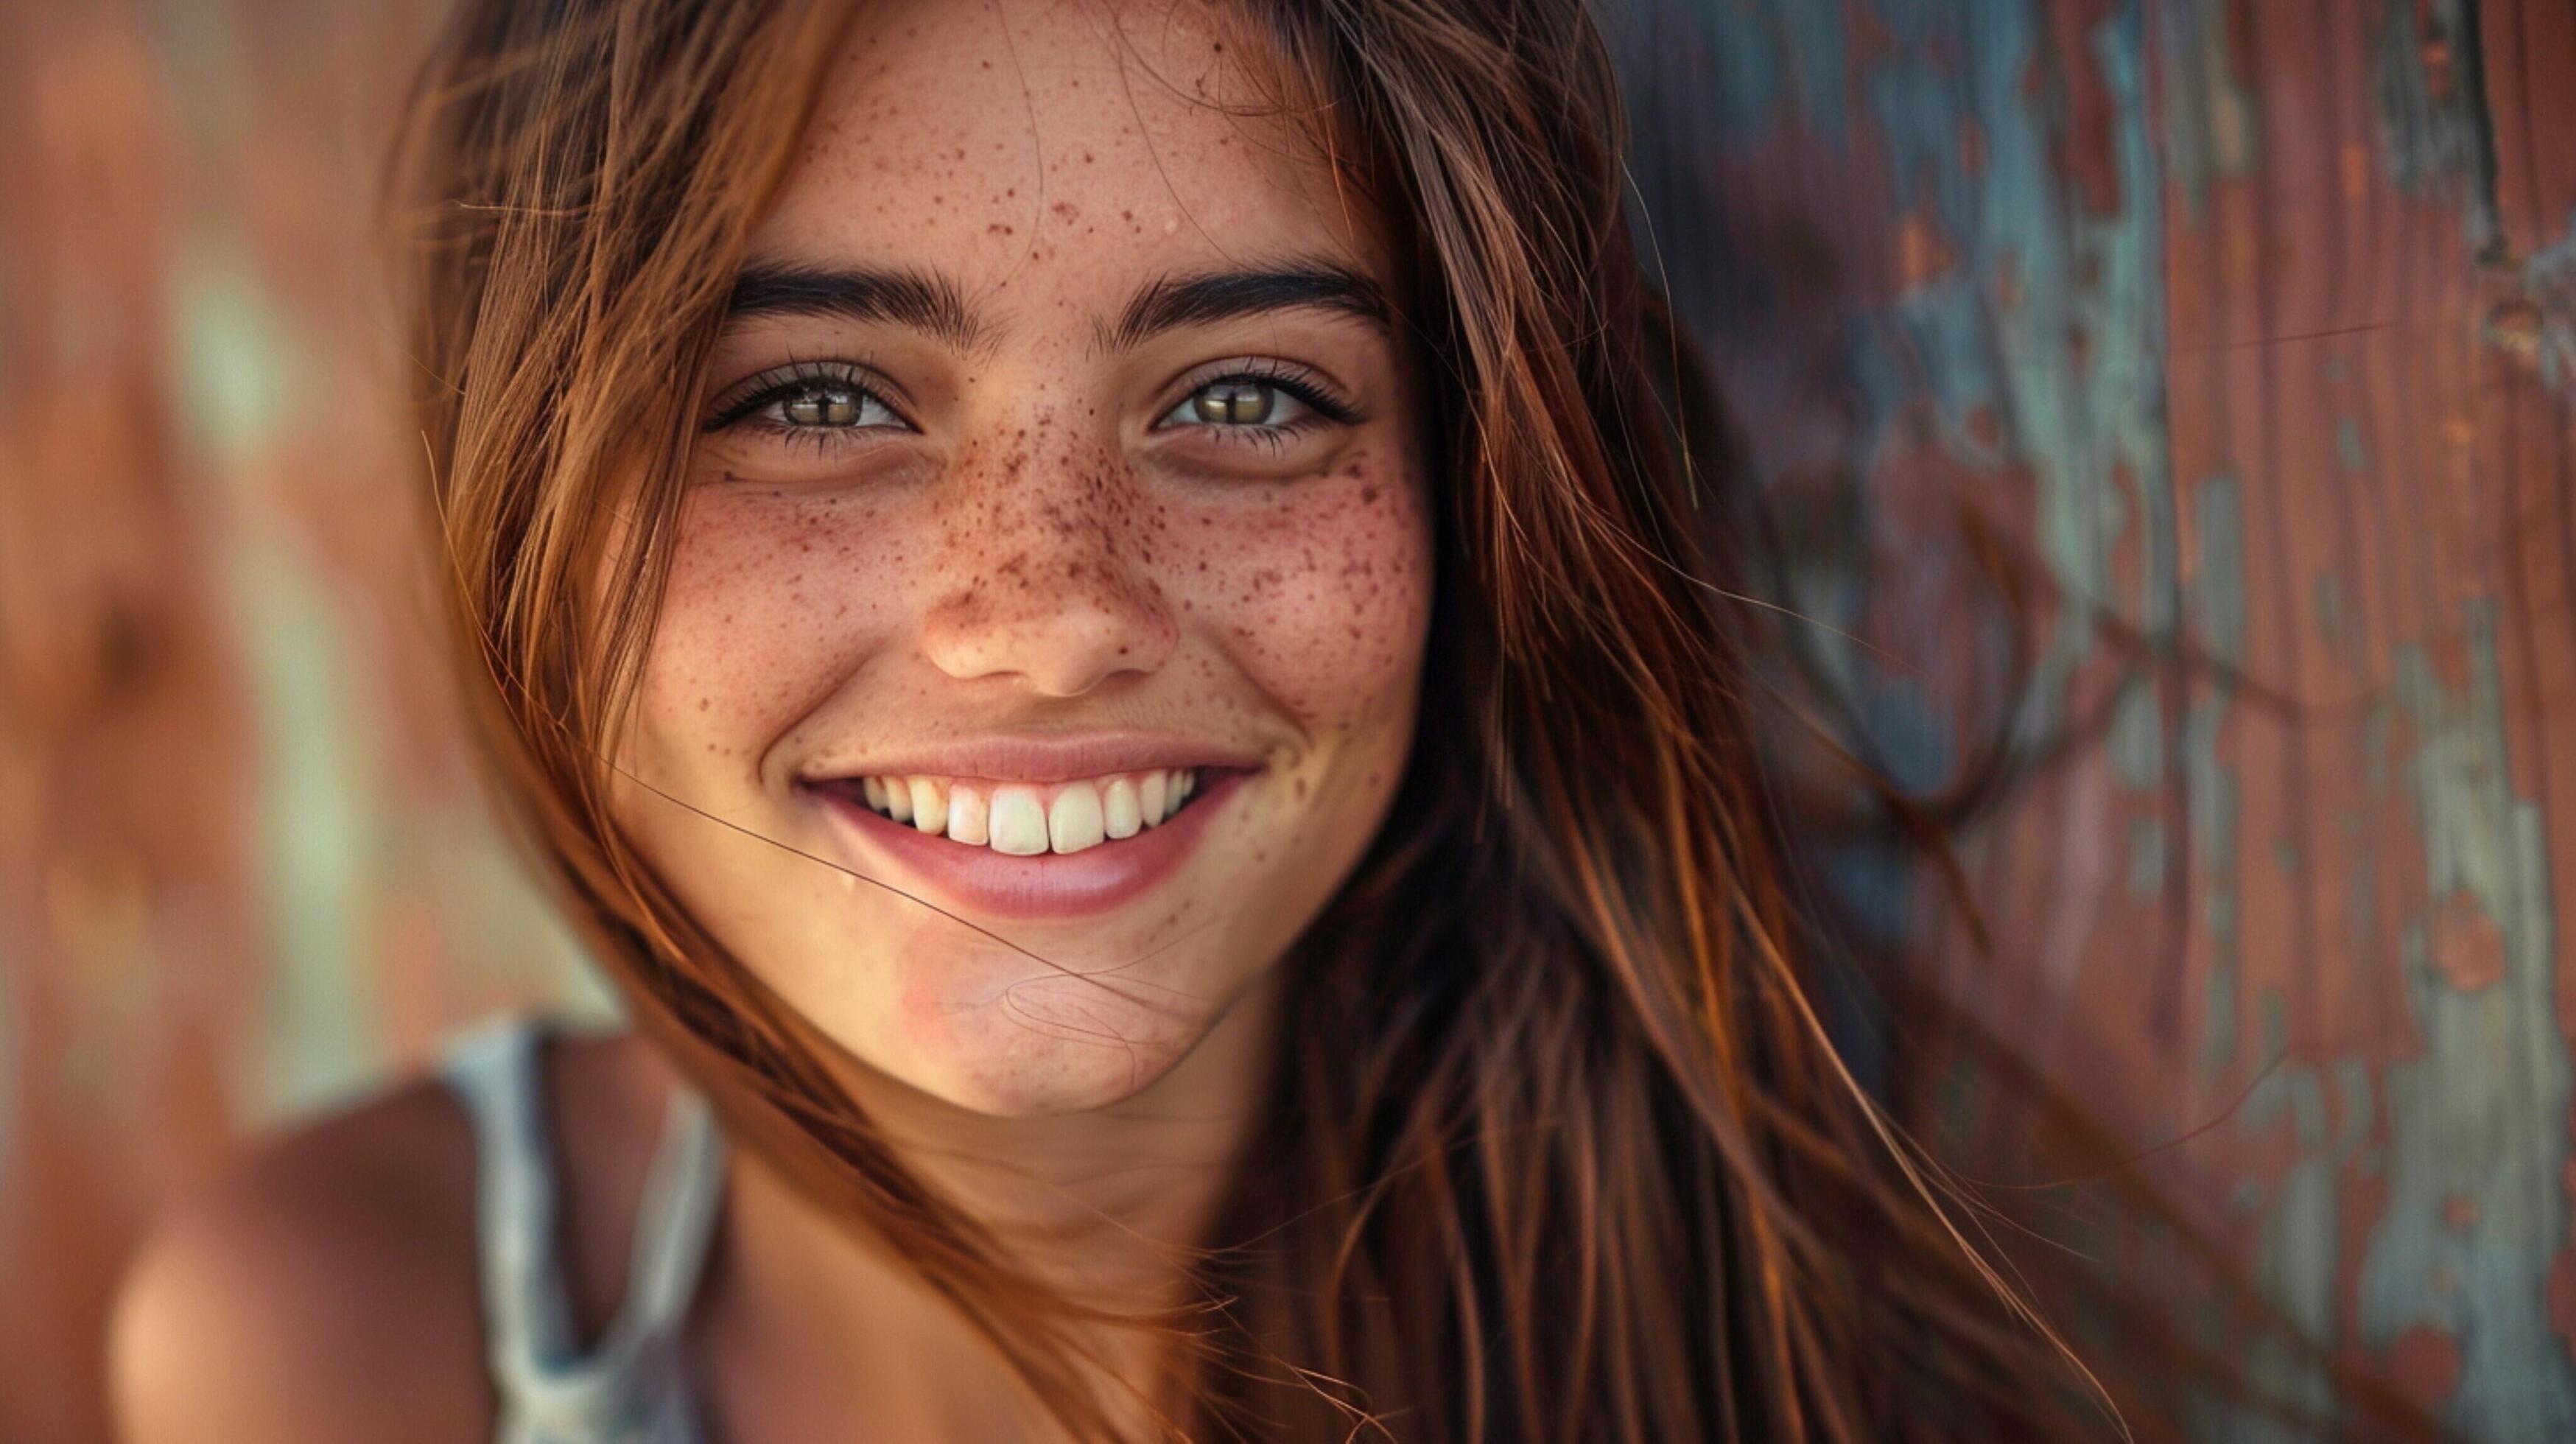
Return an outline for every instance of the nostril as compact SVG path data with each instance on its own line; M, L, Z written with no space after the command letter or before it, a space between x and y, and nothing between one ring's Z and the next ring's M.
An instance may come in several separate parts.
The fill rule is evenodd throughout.
M1041 581L1022 552L958 587L929 610L922 622L922 650L943 673L963 680L1005 674L1021 677L1049 696L1083 693L1122 673L1156 671L1175 650L1180 632L1157 587L1139 584L1105 562L1069 562L1052 570L1053 581Z

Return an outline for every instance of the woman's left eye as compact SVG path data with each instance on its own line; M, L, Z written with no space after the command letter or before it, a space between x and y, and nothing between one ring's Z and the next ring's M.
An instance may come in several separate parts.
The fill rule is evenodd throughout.
M1280 383L1253 377L1230 377L1201 386L1156 422L1157 428L1198 425L1217 427L1291 427L1317 413L1314 406Z

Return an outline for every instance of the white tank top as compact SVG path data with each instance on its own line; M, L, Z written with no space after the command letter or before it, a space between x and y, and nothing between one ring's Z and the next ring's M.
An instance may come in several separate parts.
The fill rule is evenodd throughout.
M718 1213L725 1173L723 1142L703 1098L685 1090L674 1097L645 1187L624 1301L597 1346L578 1351L567 1285L555 1251L555 1180L537 1068L541 1024L513 1017L469 1033L451 1049L443 1073L471 1119L477 1141L481 1289L489 1368L499 1401L499 1444L696 1444L703 1438L682 1346L686 1320Z

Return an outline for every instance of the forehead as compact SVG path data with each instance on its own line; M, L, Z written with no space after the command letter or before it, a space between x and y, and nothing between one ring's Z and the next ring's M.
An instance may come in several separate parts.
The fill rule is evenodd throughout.
M752 242L755 257L915 266L954 274L976 298L1009 304L1119 297L1155 276L1289 252L1330 256L1374 276L1382 271L1377 247L1313 144L1279 112L1258 31L1227 9L1188 0L899 0L862 6L778 205Z

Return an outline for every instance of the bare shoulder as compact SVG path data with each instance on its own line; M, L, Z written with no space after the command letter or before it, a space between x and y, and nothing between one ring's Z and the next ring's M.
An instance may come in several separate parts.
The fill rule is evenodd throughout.
M493 1407L482 1366L474 1211L474 1144L470 1123L439 1082L423 1078L262 1146L164 1219L130 1265L116 1304L110 1340L110 1380L122 1434L138 1444L221 1439L460 1439L490 1432Z
M135 1444L244 1439L453 1440L491 1435L497 1407L485 1361L476 1212L476 1145L471 1121L442 1082L424 1077L265 1144L162 1221L131 1264L117 1300L110 1341L110 1381L121 1431ZM551 1042L542 1051L543 1111L552 1135L567 1282L578 1326L590 1338L618 1304L636 1202L674 1076L642 1040L623 1034Z

